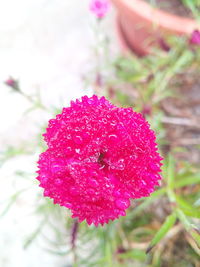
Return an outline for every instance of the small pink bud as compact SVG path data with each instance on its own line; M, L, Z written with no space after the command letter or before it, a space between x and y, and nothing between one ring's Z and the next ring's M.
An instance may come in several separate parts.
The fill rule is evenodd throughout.
M190 40L190 44L196 45L200 45L200 31L198 30L194 30L191 36Z
M100 19L104 17L107 13L110 7L110 2L107 0L92 0L90 3L90 11L95 14L96 17Z
M15 90L19 91L18 81L11 77L5 81L5 84Z

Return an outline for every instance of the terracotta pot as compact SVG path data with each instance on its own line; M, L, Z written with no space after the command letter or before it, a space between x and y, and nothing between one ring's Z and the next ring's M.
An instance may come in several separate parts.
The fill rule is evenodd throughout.
M190 19L185 17L176 16L156 8L154 8L149 4L141 0L111 0L116 8L117 8L118 14L117 26L120 39L124 49L125 48L129 47L131 50L136 52L141 55L146 55L152 51L152 46L158 46L160 41L167 35L190 35L196 29L200 29L199 25L197 23L194 19Z

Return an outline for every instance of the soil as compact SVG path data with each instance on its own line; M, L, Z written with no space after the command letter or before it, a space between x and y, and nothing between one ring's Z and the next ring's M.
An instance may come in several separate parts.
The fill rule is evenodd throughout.
M193 14L192 13L187 7L182 4L181 0L144 0L147 2L151 4L155 7L155 6L162 10L170 13L176 15L183 17L186 17L193 18Z
M181 82L175 92L177 97L170 97L162 101L161 105L168 119L166 121L167 138L171 149L172 149L178 146L184 148L180 151L176 153L178 157L188 161L195 164L199 164L200 160L200 79L198 73L194 76L188 73L180 77Z

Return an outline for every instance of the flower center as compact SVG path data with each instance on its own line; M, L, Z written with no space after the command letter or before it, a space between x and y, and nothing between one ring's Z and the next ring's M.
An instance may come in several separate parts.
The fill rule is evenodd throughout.
M101 166L101 169L105 168L108 164L104 161L104 156L105 156L103 152L100 152L100 154L97 161Z

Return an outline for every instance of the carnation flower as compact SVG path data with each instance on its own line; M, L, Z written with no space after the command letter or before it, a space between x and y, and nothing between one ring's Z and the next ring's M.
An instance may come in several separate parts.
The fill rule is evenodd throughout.
M72 212L72 217L76 217L81 221L86 220L88 224L94 223L96 225L106 223L126 214L125 210L130 206L130 200L148 196L155 190L155 186L159 185L161 161L162 159L157 151L157 145L155 141L155 135L148 123L141 114L135 112L130 108L120 108L113 105L103 97L99 98L95 95L89 98L85 96L80 100L72 101L71 106L63 109L61 114L57 115L55 119L50 119L44 138L48 146L47 150L40 155L39 162L39 169L37 178L40 182L40 186L44 189L44 196L52 198L54 203L69 208Z
M194 30L192 34L190 39L190 43L196 45L200 45L200 31L198 30Z
M110 7L110 2L107 0L92 0L90 4L90 8L91 12L93 12L96 16L96 17L101 19L102 18L106 15Z

